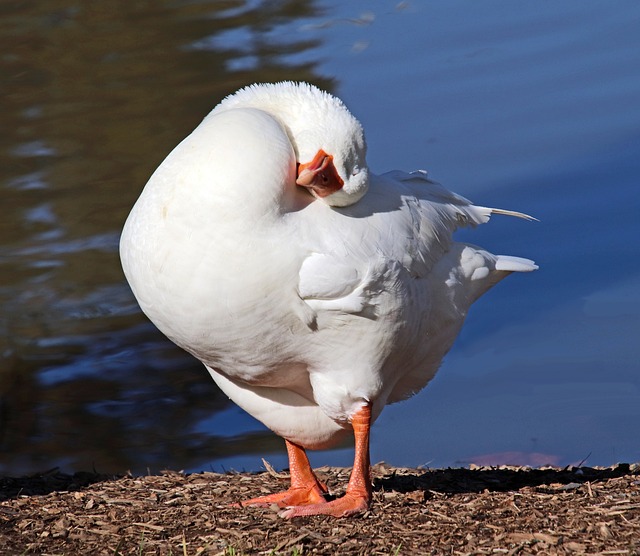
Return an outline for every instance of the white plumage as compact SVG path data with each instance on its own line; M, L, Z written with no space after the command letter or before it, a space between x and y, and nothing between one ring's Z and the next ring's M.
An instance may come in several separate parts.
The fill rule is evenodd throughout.
M386 404L409 397L429 383L459 331L471 303L509 273L535 270L532 260L495 255L474 246L454 242L451 235L457 228L485 223L494 212L529 218L521 213L478 207L428 179L425 173L390 172L379 177L368 172L363 128L339 100L307 84L287 83L251 86L224 100L163 162L149 181L125 224L120 245L124 272L144 312L165 335L203 362L217 384L231 399L293 445L303 448L328 448L349 431L355 414L367 407L373 422ZM337 512L331 503L314 502L307 512L294 508L287 516Z

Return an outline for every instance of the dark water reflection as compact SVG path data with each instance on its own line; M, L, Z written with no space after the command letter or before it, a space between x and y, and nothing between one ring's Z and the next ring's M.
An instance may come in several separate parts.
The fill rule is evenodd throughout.
M594 453L590 465L640 459L636 428L640 418L640 268L637 176L640 172L640 76L638 68L640 9L636 1L622 0L615 9L594 0L572 0L552 7L500 0L448 2L227 1L95 2L43 0L0 4L0 208L0 473L21 474L59 465L67 470L134 471L228 465L257 468L264 453L276 464L283 463L281 442L222 396L199 363L177 350L141 315L120 270L116 246L122 224L146 180L164 157L223 96L252 81L306 80L340 94L366 126L373 170L428 168L444 184L481 203L531 212L543 221L536 226L502 220L462 237L498 252L532 257L542 264L536 275L507 280L478 303L437 380L418 397L385 410L374 431L373 458L399 465L450 465L471 459L495 462L570 463ZM346 450L320 456L318 463L350 464Z
M0 352L3 357L0 378L0 472L26 472L59 464L71 469L138 470L170 464L178 467L248 450L272 450L280 442L264 432L220 438L193 430L197 422L228 405L198 364L172 346L141 315L120 271L117 246L121 226L148 176L175 144L225 95L250 82L290 78L310 81L330 90L332 81L317 74L312 62L289 60L292 53L300 60L318 44L311 36L283 32L292 21L318 14L313 2L68 2L40 0L0 6L0 42L3 103L0 148L3 217L0 221Z

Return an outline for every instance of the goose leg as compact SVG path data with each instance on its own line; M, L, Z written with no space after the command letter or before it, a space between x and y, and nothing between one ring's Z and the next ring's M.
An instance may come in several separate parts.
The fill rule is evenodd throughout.
M290 488L283 492L254 498L240 502L240 506L269 506L274 503L281 507L294 506L301 506L324 502L324 495L327 491L326 486L319 481L312 470L305 450L301 447L285 439L288 454L291 482Z
M355 441L355 451L354 464L345 495L340 498L329 502L323 501L306 505L293 505L280 512L281 517L289 518L314 515L329 515L335 517L341 517L363 512L367 510L371 502L372 492L370 473L369 443L371 420L371 405L367 404L354 414L352 419Z

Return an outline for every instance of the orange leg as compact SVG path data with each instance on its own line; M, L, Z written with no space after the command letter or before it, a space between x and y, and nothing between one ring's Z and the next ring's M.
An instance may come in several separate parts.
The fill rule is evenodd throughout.
M241 502L239 506L268 506L275 503L280 507L299 506L324 502L323 494L327 492L326 486L319 481L312 470L305 451L302 447L285 440L289 459L291 486L287 491L255 498Z
M329 515L335 517L341 517L363 512L367 510L370 504L372 496L372 489L370 475L369 442L371 421L371 405L367 404L354 414L352 419L355 441L355 451L354 464L345 495L338 499L328 502L324 501L307 505L293 505L280 513L281 517L289 518L314 515Z

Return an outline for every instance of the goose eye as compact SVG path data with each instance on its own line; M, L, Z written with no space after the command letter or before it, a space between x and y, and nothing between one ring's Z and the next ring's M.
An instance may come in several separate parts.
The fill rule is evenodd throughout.
M354 176L358 175L360 173L361 169L359 167L355 167L352 171L351 175Z

